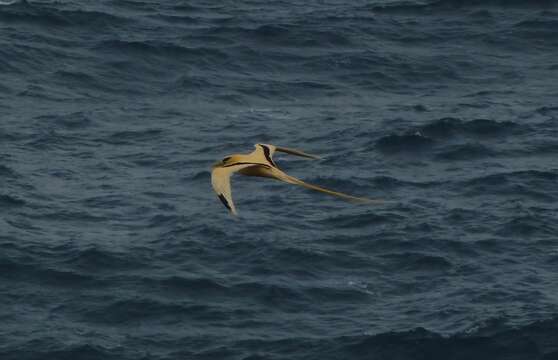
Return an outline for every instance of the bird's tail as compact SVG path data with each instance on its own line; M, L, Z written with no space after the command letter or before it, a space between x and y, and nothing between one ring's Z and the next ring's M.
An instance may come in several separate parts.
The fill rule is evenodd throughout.
M339 197L347 201L354 203L383 203L384 201L380 199L370 199L361 197L357 197L343 193L331 190L315 185L307 183L299 179L289 175L275 168L274 174L276 178L282 181L292 184L298 185L313 190Z

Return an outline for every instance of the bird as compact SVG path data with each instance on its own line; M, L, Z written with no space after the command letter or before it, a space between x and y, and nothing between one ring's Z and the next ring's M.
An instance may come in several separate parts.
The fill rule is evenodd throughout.
M316 185L310 184L287 174L279 168L273 159L273 155L277 151L310 159L320 159L320 157L309 154L299 150L267 144L259 144L254 144L255 150L248 154L235 154L227 156L213 165L211 173L211 178L212 186L218 197L225 207L229 210L232 215L239 215L232 199L232 195L230 181L231 176L236 173L248 176L266 177L271 178L291 184L302 186L306 188L339 197L345 200L356 203L360 203L381 202L381 200L375 200L353 196L321 187Z

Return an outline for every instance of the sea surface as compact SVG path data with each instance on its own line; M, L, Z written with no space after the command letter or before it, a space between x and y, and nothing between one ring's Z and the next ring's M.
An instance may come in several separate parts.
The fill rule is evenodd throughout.
M76 1L0 0L0 359L9 360L331 359L527 359L558 359L558 1L480 0L343 1L339 0L218 1L122 0ZM230 154L251 152L256 142L301 149L324 158L314 161L277 153L275 160L284 171L311 183L354 195L386 200L383 204L357 205L275 180L233 176L233 194L240 217L231 217L210 186L211 164Z

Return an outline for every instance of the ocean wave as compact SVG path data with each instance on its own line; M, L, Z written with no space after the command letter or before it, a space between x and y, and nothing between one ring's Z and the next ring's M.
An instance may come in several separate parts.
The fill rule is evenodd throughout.
M320 273L326 269L335 267L355 269L364 268L370 266L370 259L358 253L339 249L333 249L325 250L290 246L285 248L275 249L266 257L272 262L263 265L271 264L267 267L269 274L274 273L279 269L294 274L298 277L313 278L317 277L316 273ZM262 270L262 267L255 267L252 273L255 274Z
M322 359L329 360L344 358L359 360L370 359L371 355L379 359L465 359L477 357L495 359L535 359L539 360L554 359L558 354L558 346L554 340L554 335L558 330L558 321L555 317L526 325L514 327L505 325L505 321L498 319L488 321L469 331L448 336L420 327L411 330L359 335L349 335L333 337L288 337L280 339L253 339L236 341L228 343L229 355L249 349L253 352L272 354L287 354L290 359ZM206 350L207 354L211 354L211 350Z
M87 344L89 343L68 345L56 340L49 336L48 337L28 340L18 347L9 347L5 349L0 349L0 354L4 360L15 360L62 359L95 359L118 360L136 359L139 354L127 356L123 354L119 347L109 348L97 345Z
M268 80L266 85L264 86L259 82L246 82L239 85L234 94L240 95L240 98L251 98L255 97L265 99L270 99L275 98L283 100L301 99L306 97L310 97L317 93L325 93L325 96L332 96L339 93L340 90L336 87L325 81L303 81Z
M179 321L221 321L229 319L229 315L226 310L208 305L192 304L185 301L166 301L143 297L135 298L117 300L103 305L91 306L82 312L81 316L83 321L94 324L121 325L131 324L141 321L145 321L157 319L157 321L171 323Z
M210 296L211 297L227 295L230 291L230 287L224 285L215 280L205 277L195 277L173 276L157 278L146 278L142 279L142 283L150 287L155 287L166 293L171 293L182 296L193 298Z
M56 127L59 127L72 130L82 129L90 127L94 124L93 120L83 112L73 112L75 113L61 114L56 114L41 115L34 118L40 122L47 122L52 124Z
M433 12L452 11L467 9L484 8L498 8L505 9L506 7L523 8L549 8L557 5L553 0L536 0L532 1L512 0L431 0L426 2L406 1L398 1L384 5L373 5L369 6L370 10L377 13L398 14L432 14Z
M9 46L4 46L3 50L0 47L0 65L4 73L11 73L20 74L24 72L24 69L21 69L19 61L15 61L14 57L13 47ZM4 96L13 92L14 91L11 87L10 88L8 82L0 85L3 93L0 98L0 99Z
M438 187L444 183L443 181L430 181L420 182L407 180L403 180L392 177L386 176L377 176L373 178L374 188L388 190L392 190L400 188L410 187L421 188L421 189L426 188Z
M28 215L29 218L39 220L67 221L82 222L104 222L108 219L103 216L95 215L88 211L72 210L66 209L64 210L39 212Z
M334 46L336 47L349 46L351 43L350 39L346 37L339 32L333 32L325 29L313 28L305 24L286 24L277 23L273 24L266 24L255 27L221 26L215 27L206 33L213 36L230 37L240 42L257 43L266 47L275 47L279 46L294 47L319 47Z
M51 91L48 87L44 86L36 85L29 85L23 90L18 92L17 96L24 98L34 98L37 100L43 100L56 102L60 103L70 101L77 101L82 100L86 97L92 97L87 94L79 94L75 92L71 92L64 89L57 88L57 91Z
M182 218L181 216L173 215L169 215L157 214L149 219L148 227L154 227L169 226L175 224L177 224Z
M351 334L336 336L303 336L296 334L279 338L247 336L241 338L202 336L198 334L186 334L162 340L152 334L141 336L135 335L134 339L139 342L138 349L125 349L121 346L99 345L99 341L89 340L79 344L65 344L48 336L25 341L18 345L9 345L0 349L0 355L8 360L53 358L120 359L136 359L148 356L160 359L189 358L209 358L214 359L244 357L248 354L265 354L270 358L281 358L315 360L331 360L343 358L358 360L369 360L372 353L377 359L398 359L402 360L423 359L467 359L472 358L549 360L558 357L558 346L555 340L555 335L558 330L558 319L552 316L546 319L518 326L507 325L505 319L494 318L483 322L465 332L449 335L442 334L419 326L410 330L370 333L363 328L362 334ZM142 351L147 348L152 350L149 352ZM248 358L260 358L254 356Z
M69 25L70 21L59 14L56 10L52 11L40 6L35 6L25 0L20 1L15 1L5 6L0 7L0 20L6 23L26 23L59 26Z
M343 81L351 80L354 81L360 81L361 85L378 86L390 87L390 82L400 83L400 78L398 74L393 74L388 70L390 65L397 66L403 66L397 61L401 59L394 59L383 53L377 52L370 50L359 50L355 51L341 52L332 54L316 55L310 56L296 60L296 62L301 64L302 69L319 73L326 73L331 76L333 74L338 80Z
M463 160L468 161L476 159L480 159L489 157L492 158L498 154L489 147L481 144L472 144L468 143L468 144L455 145L446 147L443 151L436 153L436 158L444 160L453 161L458 161Z
M4 6L11 5L18 3L22 3L26 1L24 0L1 0L0 2L0 6Z
M183 90L193 90L202 89L207 92L210 89L224 89L224 85L216 81L212 81L212 79L206 76L182 75L174 81L170 91L173 92L178 89Z
M558 231L558 226L556 226L554 220L550 218L541 217L540 215L524 215L526 216L517 217L501 225L498 230L498 233L504 236L513 238L518 237L525 239L533 236L553 238Z
M395 253L381 254L380 257L385 260L390 262L392 268L396 268L405 271L447 271L453 268L453 264L447 259L447 257L418 252L405 252L403 253Z
M200 63L214 62L221 61L226 61L229 57L228 53L220 49L207 47L188 47L169 42L149 40L145 41L129 41L113 39L111 40L103 40L95 45L95 50L101 51L111 55L118 54L125 54L135 58L146 59L150 57L162 58L166 61L187 61L190 65L196 60Z
M140 261L136 258L131 258L128 254L122 253L118 253L95 247L84 249L68 249L64 251L65 253L63 264L82 271L103 272L111 272L115 270L124 270L135 269L145 267L146 264Z
M84 71L76 71L60 70L53 73L54 80L60 83L65 87L72 89L77 89L81 90L86 89L90 89L107 93L112 93L119 92L119 89L108 82L103 80L100 76L94 76ZM137 90L132 91L136 92Z
M101 209L113 209L117 207L127 206L130 205L130 200L126 198L123 194L107 194L109 195L104 195L89 197L87 197L79 201L80 204L90 209L94 208Z
M351 287L317 287L305 288L303 292L307 296L313 301L318 301L322 303L345 301L353 304L364 303L369 303L372 294L364 288L360 288L356 286Z
M524 153L528 155L550 156L554 156L554 154L558 153L558 140L553 139L549 140L542 140L542 139L518 152L520 153Z
M216 240L221 239L225 239L228 234L225 230L215 226L210 225L206 223L202 224L190 225L185 228L178 226L171 230L163 234L162 239L174 239L178 237L184 236L184 234L194 234L200 238L210 238ZM218 208L216 204L216 209ZM202 214L199 215L202 216Z
M423 328L418 328L410 331L379 334L371 336L338 339L339 343L338 355L351 353L354 359L367 359L370 353L385 354L387 358L411 359L422 358L462 358L483 357L488 353L492 359L520 358L525 359L551 359L558 355L558 346L552 339L552 334L558 331L558 320L551 319L516 328L501 325L496 328L482 327L475 331L446 337Z
M164 14L158 13L156 14L148 15L148 17L154 20L158 20L164 23L168 23L174 25L172 26L179 25L184 25L188 27L198 26L198 25L203 23L202 19L192 16L176 14Z
M131 19L99 11L89 11L78 9L70 10L60 9L44 4L38 4L32 1L21 0L19 1L14 1L0 8L0 19L6 23L18 23L39 24L47 26L62 27L85 27L89 26L97 29L112 28L116 25L121 25L133 23Z
M552 19L535 19L529 20L522 21L513 26L513 35L525 39L535 41L535 44L539 47L543 45L554 45L558 44L557 38L558 36L558 20Z
M232 287L232 291L245 295L248 294L253 298L264 304L272 304L282 309L293 309L297 307L297 305L307 300L306 296L298 289L293 287L276 284L253 282L244 282L242 283L236 284Z
M208 171L199 171L191 176L190 179L191 180L197 181L202 180L209 180L211 176L211 173Z
M180 194L171 193L167 192L155 191L146 191L142 193L142 194L147 196L151 198L158 199L174 199Z
M369 135L367 132L358 132L357 134L357 129L345 127L341 128L331 130L327 128L325 133L315 134L308 134L305 140L308 143L318 143L321 141L328 141L332 139L342 138L348 136L365 137ZM326 120L330 121L335 120L334 118L327 118ZM343 153L342 156L346 157ZM333 154L334 157L336 154Z
M536 111L542 115L546 116L550 116L554 119L558 117L558 107L556 106L545 106L538 108Z
M26 204L26 202L25 201L13 196L8 195L0 194L0 209L3 208L10 208L22 206Z
M398 152L412 153L423 150L430 149L436 142L431 138L418 133L413 133L411 134L399 135L393 134L382 137L376 141L375 145L378 150L387 153L400 153Z
M0 164L0 177L5 178L18 178L19 176L14 170L9 167L5 165Z
M554 182L558 177L558 173L555 171L523 170L525 171L516 171L492 174L471 179L465 181L465 184L469 185L490 184L495 185L508 183L516 181L547 181Z
M65 149L81 143L78 137L66 134L62 132L52 129L49 129L35 133L31 139L24 144L36 150L42 150Z
M4 100L6 96L7 95L11 93L12 93L12 89L3 84L0 84L0 100ZM9 69L10 65L6 62L4 62L0 59L0 66L5 69L13 71L13 68ZM0 108L6 109L10 109L8 108L10 107L5 104L0 104ZM1 52L0 55L1 57Z
M349 215L342 215L330 216L320 220L316 223L331 226L335 226L336 228L355 229L364 227L382 225L396 223L403 218L399 215L391 213L384 213L380 214L376 211L370 212Z
M449 117L437 120L418 127L417 131L427 136L440 139L445 139L459 135L470 135L484 138L489 137L493 137L508 134L525 133L531 129L525 125L520 125L511 121L498 121L487 119L483 119L463 120Z
M558 26L558 20L542 19L538 19L536 20L528 20L522 21L513 26L516 28L525 29L530 29L545 30L554 34L556 34Z
M116 156L112 159L116 159L126 164L126 166L138 167L157 168L164 167L168 159L166 156L158 154L139 152L141 153L136 153L124 155ZM129 142L122 141L117 145L130 144ZM151 139L148 141L153 142L158 141L155 139Z
M551 189L558 178L558 173L551 171L524 170L526 171L519 171L499 173L494 173L489 175L477 177L453 184L461 189L465 189L468 194L473 195L482 195L487 193L504 195L502 194L512 195L519 197L525 196L538 200L551 201L556 198L557 194L555 194L551 191L540 191L540 189Z
M22 281L56 287L78 287L99 286L103 282L90 275L58 268L48 267L30 262L26 259L15 259L5 258L0 260L0 268L4 274L10 274L9 278L12 281Z
M163 133L163 129L153 128L141 130L132 130L118 131L111 134L110 135L96 140L97 141L113 145L130 145L138 143L142 144L153 141L157 141Z

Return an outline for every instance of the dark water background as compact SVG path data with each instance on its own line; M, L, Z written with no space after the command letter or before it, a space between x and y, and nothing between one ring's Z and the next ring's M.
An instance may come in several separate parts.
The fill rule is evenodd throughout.
M149 1L0 1L0 359L558 359L558 1L452 0L426 1ZM359 206L274 181L235 177L232 188L241 217L234 222L211 190L209 168L214 161L232 153L249 152L256 141L298 148L326 157L318 162L283 156L277 161L287 172L305 180L351 194L393 200L380 206Z

